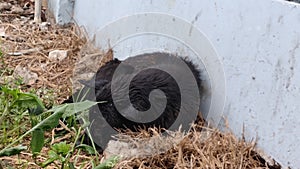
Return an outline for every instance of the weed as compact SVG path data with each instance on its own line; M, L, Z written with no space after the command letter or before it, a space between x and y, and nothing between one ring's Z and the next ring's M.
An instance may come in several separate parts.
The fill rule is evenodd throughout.
M0 130L2 134L2 137L0 137L0 148L4 148L1 146L7 144L26 131L27 127L30 125L29 120L30 119L29 114L38 114L42 112L44 108L42 102L34 95L26 93L22 93L19 89L10 89L3 85L0 89L0 126L1 126Z
M71 152L71 145L66 143L67 142L60 142L62 143L58 143L51 146L51 150L48 151L48 154L49 158L44 162L43 162L41 166L44 167L45 167L57 160L61 161L60 162L63 167L68 160L67 160L70 150ZM70 163L68 164L71 166L73 166Z
M86 101L55 106L47 111L40 98L38 98L35 94L29 93L24 93L18 89L11 89L3 85L0 89L0 118L1 132L3 133L0 138L1 142L1 147L0 156L9 156L17 154L27 149L27 147L22 145L17 145L26 137L31 136L30 148L34 158L39 154L41 150L45 145L46 141L45 136L45 132L53 129L58 126L60 119L70 119L74 121L75 115L81 112L84 112L91 107L97 104L99 102ZM76 161L72 164L70 161L71 156L75 153L75 149L87 151L88 153L97 155L95 148L82 144L76 147L75 144L80 137L82 127L77 129L73 128L76 133L76 137L73 143L62 142L51 146L51 150L48 151L48 158L43 163L39 164L41 167L45 167L57 161L61 164L61 168L74 168ZM85 117L82 114L78 117ZM73 124L66 124L68 125L73 126ZM95 163L98 163L97 159Z

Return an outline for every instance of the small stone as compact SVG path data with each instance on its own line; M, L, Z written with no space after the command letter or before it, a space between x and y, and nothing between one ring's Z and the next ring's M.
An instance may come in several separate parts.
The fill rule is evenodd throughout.
M17 6L13 6L11 9L12 13L16 14L20 14L24 12L24 11L21 7Z
M21 21L23 21L24 24L26 22L30 19L28 17L22 16L20 17Z
M1 76L0 79L0 84L5 84L10 83L14 81L14 77L12 76Z
M167 131L168 135L162 136L164 135L159 135L148 138L132 138L132 137L120 134L116 136L117 140L111 140L109 141L103 154L105 159L108 159L113 156L117 156L121 155L120 158L123 159L139 158L143 157L147 157L151 156L155 154L160 154L165 152L174 147L174 145L178 145L184 138L185 134L181 132L177 132Z
M50 23L48 22L43 22L39 24L39 28L43 31L47 31L50 25Z
M65 50L54 50L50 52L49 53L48 58L52 61L61 61L67 57L67 51Z
M19 65L15 68L13 75L15 77L21 77L24 83L28 85L31 85L35 83L38 79L38 75L36 73L32 72L25 67L23 67Z
M11 4L6 2L2 2L1 4L0 2L0 11L6 10L10 10L12 6Z
M5 29L2 27L0 27L0 37L5 38L6 34L5 33Z

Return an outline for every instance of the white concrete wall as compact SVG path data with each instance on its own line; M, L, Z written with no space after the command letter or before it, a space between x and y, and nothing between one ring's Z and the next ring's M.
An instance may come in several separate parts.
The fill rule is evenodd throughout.
M48 8L50 9L51 14L54 18L56 23L62 25L64 25L70 23L72 20L74 5L75 0L47 0L48 4Z
M162 13L178 17L190 23L202 33L211 43L217 53L218 64L214 67L212 58L202 58L194 61L209 66L207 73L212 79L220 75L215 69L224 70L226 86L224 93L213 87L215 82L207 82L212 91L211 97L215 92L220 98L226 95L224 114L228 120L230 127L237 136L241 136L243 125L245 129L245 135L247 139L257 138L259 147L285 167L300 168L300 86L300 5L283 1L265 0L250 0L246 1L236 0L197 0L190 1L182 0L124 0L120 1L116 0L75 0L74 18L79 25L84 25L90 37L95 36L97 45L102 48L107 48L108 38L123 36L120 32L125 32L135 26L134 21L131 26L119 24L116 29L103 33L103 28L110 23L124 17L147 12ZM148 36L141 36L116 45L116 57L123 58L135 54L134 50L150 50L150 48L145 49L145 46L149 46L178 52L183 51L187 54L193 53L175 41L169 42L171 38L160 38ZM222 99L216 99L211 106L218 108L214 111L222 110ZM149 27L154 24L158 24L160 28L169 27L159 22L149 23ZM186 33L182 27L178 27L178 36ZM194 39L189 42L198 42ZM175 33L170 30L170 34ZM130 44L129 48L125 47Z

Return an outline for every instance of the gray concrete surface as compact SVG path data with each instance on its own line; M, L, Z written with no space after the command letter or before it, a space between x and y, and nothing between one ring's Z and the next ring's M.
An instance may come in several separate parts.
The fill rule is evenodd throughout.
M48 0L48 6L50 10L50 11L54 18L57 24L64 25L69 23L72 22L72 18L73 14L74 4L75 0Z

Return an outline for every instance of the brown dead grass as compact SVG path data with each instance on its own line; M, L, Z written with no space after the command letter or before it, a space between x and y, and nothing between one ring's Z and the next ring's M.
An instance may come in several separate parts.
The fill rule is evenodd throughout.
M174 145L171 149L164 153L160 154L156 154L150 157L125 159L118 164L115 168L178 168L201 168L205 169L209 168L218 168L235 169L239 168L243 169L262 168L269 168L254 150L256 142L248 143L242 140L238 140L232 133L222 133L215 129L204 128L202 126L196 125L190 132L183 137L179 144ZM196 130L196 128L203 128L203 131Z
M5 66L7 65L6 69L10 69L14 70L15 67L19 65L28 68L30 71L38 74L38 81L30 86L30 88L41 89L47 88L53 90L53 95L57 96L55 97L56 103L59 103L71 94L71 87L72 85L70 80L73 71L74 65L80 56L78 54L81 48L85 44L85 40L78 36L74 26L64 28L53 25L47 26L41 29L40 26L29 22L23 22L17 16L15 20L20 20L21 24L13 24L5 22L0 23L0 28L4 29L6 35L1 41L1 49L4 54L3 58ZM68 51L68 57L61 61L51 60L47 59L50 51L56 50L56 49ZM42 97L43 93L41 93L41 98Z

